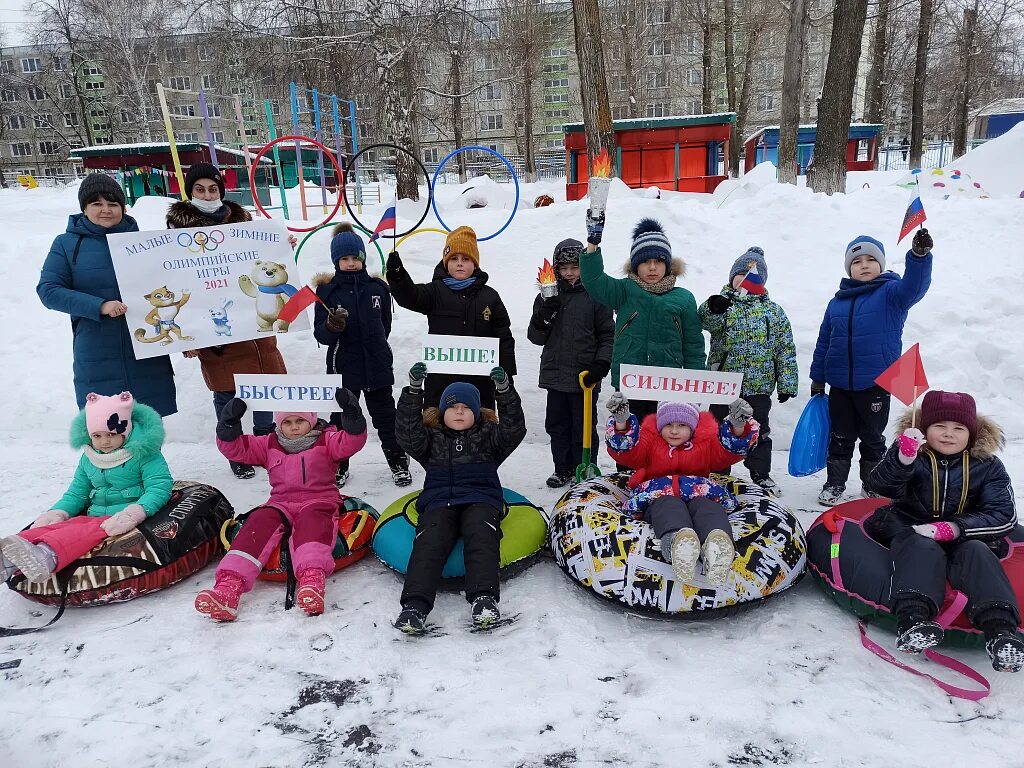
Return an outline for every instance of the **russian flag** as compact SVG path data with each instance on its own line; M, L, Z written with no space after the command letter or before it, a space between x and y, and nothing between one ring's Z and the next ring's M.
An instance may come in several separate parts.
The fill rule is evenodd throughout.
M752 262L747 273L739 286L739 291L755 295L764 295L766 292L763 279L758 273L756 265Z
M385 212L368 241L372 243L379 237L381 233L390 230L393 234L396 230L397 220L396 207L397 209L397 197L392 200Z
M923 224L926 220L926 214L919 194L916 194L910 203L906 212L898 241L901 241L917 227Z
M279 319L288 323L293 323L301 313L305 311L308 307L317 302L323 303L310 286L304 286L292 295L281 309L278 316Z

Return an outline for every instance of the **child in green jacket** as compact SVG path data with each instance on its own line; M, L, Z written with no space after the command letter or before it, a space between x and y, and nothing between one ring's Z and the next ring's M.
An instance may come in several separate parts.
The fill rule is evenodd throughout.
M28 530L0 540L0 579L6 580L19 570L29 582L44 582L54 573L93 549L105 539L120 536L133 530L144 520L159 511L170 499L173 480L160 450L165 436L160 416L151 408L135 401L128 391L116 396L102 397L90 392L85 407L73 421L71 432L72 448L82 448L83 453L71 484L62 498L36 519Z
M762 248L753 246L737 259L730 270L729 281L719 294L714 295L701 305L698 312L703 329L709 331L711 338L708 365L710 369L744 374L741 395L753 407L754 419L761 425L758 444L748 453L744 463L750 473L752 481L768 492L777 496L782 494L770 476L772 451L769 423L772 393L777 390L780 404L794 397L798 390L798 372L795 348L790 321L781 307L770 300L767 292L755 293L740 289L740 285L753 265L764 285L768 272ZM713 406L709 409L721 421L727 413L728 406Z

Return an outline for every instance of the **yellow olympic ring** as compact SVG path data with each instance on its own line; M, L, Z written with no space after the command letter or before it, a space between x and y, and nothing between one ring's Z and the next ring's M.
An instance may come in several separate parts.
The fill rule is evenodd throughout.
M438 233L447 236L448 232L445 230L437 228L420 228L408 233L398 240L395 246L396 249L403 244L406 240L414 235L422 233Z

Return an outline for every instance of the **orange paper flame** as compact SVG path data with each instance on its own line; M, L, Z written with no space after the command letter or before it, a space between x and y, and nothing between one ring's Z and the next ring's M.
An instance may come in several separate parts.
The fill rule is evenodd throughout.
M549 260L545 258L543 265L538 271L538 283L543 286L546 285L554 285L557 281L555 272Z
M602 148L601 153L593 160L591 177L598 178L610 178L612 165L611 158L606 148Z

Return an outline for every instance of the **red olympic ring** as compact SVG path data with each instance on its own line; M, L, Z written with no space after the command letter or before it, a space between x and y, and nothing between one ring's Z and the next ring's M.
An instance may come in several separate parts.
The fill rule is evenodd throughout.
M257 154L250 170L250 189L254 191L253 198L257 210L268 219L273 219L260 202L256 190L255 174L263 157L276 144L287 141L295 141L308 142L323 151L330 160L336 171L336 177L340 184L344 184L344 175L331 149L312 138L296 135L290 135L277 138L266 144ZM338 198L334 208L328 216L321 222L309 227L294 227L286 224L287 229L292 232L302 233L310 232L331 221L340 209L344 201L344 197L339 190ZM282 185L282 194L285 193ZM304 183L300 178L299 183Z

